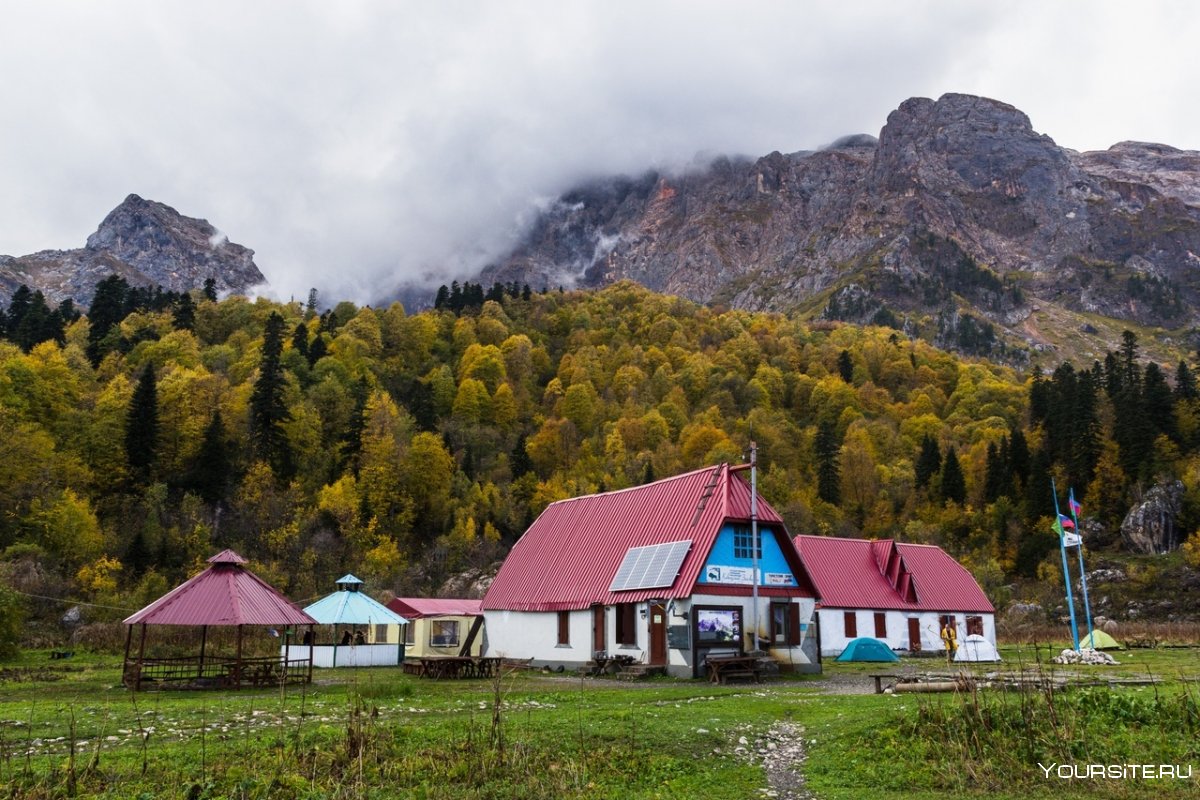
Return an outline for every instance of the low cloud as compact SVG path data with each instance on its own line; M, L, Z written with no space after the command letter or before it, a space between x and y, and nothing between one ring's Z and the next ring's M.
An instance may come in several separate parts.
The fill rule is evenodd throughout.
M1103 147L1123 138L1147 138L1195 148L1196 126L1184 70L1164 70L1164 53L1189 53L1197 23L1171 16L1173 5L1140 9L1135 21L1121 4L1008 5L924 3L535 2L511 4L445 3L421 7L379 2L215 2L187 5L146 2L22 4L5 14L16 35L0 51L1 165L7 191L0 195L0 254L79 246L110 209L131 191L210 221L253 250L275 296L304 298L313 286L326 298L377 300L406 279L439 282L468 275L511 248L540 202L591 176L686 167L698 152L752 155L815 148L851 133L877 134L889 111L908 96L963 91L995 96L1029 113L1037 129L1076 149ZM1118 39L1122 58L1110 58Z

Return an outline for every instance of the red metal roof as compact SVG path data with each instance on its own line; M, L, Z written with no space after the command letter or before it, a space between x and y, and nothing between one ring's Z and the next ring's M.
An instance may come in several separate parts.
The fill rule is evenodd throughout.
M386 604L389 609L411 620L424 617L441 616L476 616L482 613L481 600L475 599L445 598L395 598Z
M317 624L315 619L295 606L272 587L242 566L247 561L231 550L226 550L209 559L210 567L124 620L126 624L213 626L257 625L276 626Z
M938 546L896 542L801 535L793 539L802 561L817 589L822 606L838 608L911 610L916 611L994 613L994 608L968 570ZM900 558L888 558L893 545ZM915 601L906 601L905 596L912 597L915 590Z
M585 608L591 605L636 602L652 598L689 597L718 533L726 520L750 521L750 489L746 482L732 473L726 463L631 488L559 501L547 507L514 546L482 601L484 610L556 611ZM611 581L627 551L634 547L684 540L693 542L672 586L617 592L609 592ZM786 555L791 552L780 515L759 496L758 521L780 531L780 543ZM808 586L798 559L793 565L803 591Z

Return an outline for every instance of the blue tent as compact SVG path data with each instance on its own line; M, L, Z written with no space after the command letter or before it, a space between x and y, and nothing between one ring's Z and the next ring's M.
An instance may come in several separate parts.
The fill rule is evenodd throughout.
M850 641L836 661L841 662L899 662L898 656L890 650L884 642L878 639L867 637L860 637Z

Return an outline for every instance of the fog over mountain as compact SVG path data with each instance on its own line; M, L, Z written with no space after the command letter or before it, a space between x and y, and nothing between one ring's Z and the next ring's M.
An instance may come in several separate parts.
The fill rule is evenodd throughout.
M1065 147L1093 151L1130 138L1200 150L1190 53L1200 25L1184 2L1134 8L1121 4L772 3L743 8L717 2L446 4L418 9L377 2L167 4L128 0L100 5L28 3L5 10L8 29L21 32L0 49L1 169L8 190L0 195L0 253L16 255L78 246L122 199L133 192L212 221L232 240L250 245L274 295L302 297L315 285L326 297L377 300L405 280L427 276L434 284L469 274L511 250L541 210L565 190L589 178L654 169L677 173L715 153L755 156L817 148L845 134L873 132L901 98L963 92L1004 99Z

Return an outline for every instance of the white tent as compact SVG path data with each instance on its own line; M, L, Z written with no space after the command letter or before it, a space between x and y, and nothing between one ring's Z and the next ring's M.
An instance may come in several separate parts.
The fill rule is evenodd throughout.
M974 634L965 637L960 641L953 661L960 662L996 662L1002 660L995 646L982 635Z

